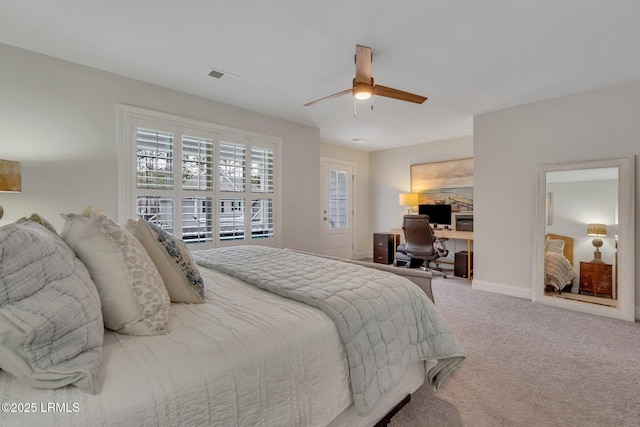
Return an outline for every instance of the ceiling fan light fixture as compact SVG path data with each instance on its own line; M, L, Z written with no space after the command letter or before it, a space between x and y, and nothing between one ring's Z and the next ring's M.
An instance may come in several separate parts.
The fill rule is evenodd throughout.
M353 94L356 99L363 100L369 99L372 95L373 89L371 85L364 83L354 83Z
M366 90L363 90L355 92L354 93L355 98L359 99L360 100L365 100L370 98L371 96L371 91L364 89Z

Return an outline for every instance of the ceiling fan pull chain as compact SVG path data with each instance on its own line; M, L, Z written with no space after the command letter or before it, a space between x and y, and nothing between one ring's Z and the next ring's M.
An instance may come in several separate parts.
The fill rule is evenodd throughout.
M357 117L357 101L355 97L354 98L354 118Z
M374 109L373 100L373 96L369 99L371 100L370 109L372 110Z

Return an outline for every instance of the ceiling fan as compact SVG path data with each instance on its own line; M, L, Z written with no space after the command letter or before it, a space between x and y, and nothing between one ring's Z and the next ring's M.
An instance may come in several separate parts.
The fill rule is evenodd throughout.
M353 81L352 88L333 94L305 104L304 106L310 106L322 101L330 99L350 93L357 99L363 100L368 99L373 95L376 95L421 104L428 98L426 97L384 86L375 84L374 79L371 74L372 52L370 47L360 45L356 45L355 61L356 69L356 75ZM373 110L373 103L371 107Z

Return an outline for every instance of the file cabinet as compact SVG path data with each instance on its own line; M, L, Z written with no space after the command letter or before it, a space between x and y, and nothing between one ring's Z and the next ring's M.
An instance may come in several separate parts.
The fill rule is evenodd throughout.
M391 264L394 262L396 249L400 241L400 235L386 232L374 233L373 238L374 247L373 248L373 261L377 263L387 264Z

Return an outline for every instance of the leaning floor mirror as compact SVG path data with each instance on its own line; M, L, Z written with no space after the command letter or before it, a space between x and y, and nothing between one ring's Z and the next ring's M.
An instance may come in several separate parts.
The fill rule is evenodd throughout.
M536 207L534 237L533 301L578 311L635 322L635 246L634 209L635 160L633 156L619 158L559 164L539 164L537 170Z

